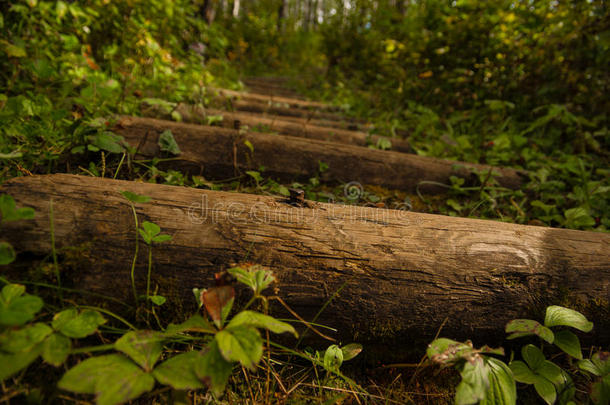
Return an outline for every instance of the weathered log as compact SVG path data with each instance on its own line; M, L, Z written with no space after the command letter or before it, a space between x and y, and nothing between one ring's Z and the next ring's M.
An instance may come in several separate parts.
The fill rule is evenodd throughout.
M316 203L303 207L289 205L278 198L67 175L48 175L12 179L1 186L0 192L12 195L19 205L36 209L36 219L3 223L0 238L13 244L22 260L44 256L51 251L49 200L53 200L55 238L61 262L68 247L80 247L80 266L62 275L63 283L72 282L74 286L128 300L131 295L129 270L134 247L133 215L127 202L118 192L126 190L153 198L150 203L136 204L138 217L158 224L173 240L153 247L153 278L160 294L169 298L169 308L190 308L193 287L210 286L212 274L244 260L264 265L276 274L281 297L304 318L311 320L325 302L341 289L317 321L339 329L335 336L345 342L355 340L365 344L365 353L380 355L379 359L399 358L411 350L422 350L422 343L431 340L445 319L442 335L459 339L474 338L476 343L496 343L504 337L503 326L513 318L540 318L546 304L566 304L582 311L595 322L594 343L604 345L610 341L610 234L528 226L383 209ZM138 286L143 286L146 272L146 252L142 252L137 268Z
M341 111L340 107L335 106L325 103L298 99L286 97L266 95L244 92L217 88L209 88L210 94L217 95L227 98L233 98L248 101L255 101L267 103L269 102L274 103L281 103L293 108L312 109L331 111Z
M246 127L271 132L277 132L284 135L344 143L361 146L366 146L370 144L376 144L381 137L377 135L369 135L365 132L355 131L345 129L324 127L315 124L320 121L312 121L301 118L290 118L275 116L270 117L261 115L241 112L231 112L193 105L179 103L174 110L179 113L184 122L206 124L209 116L220 116L224 118L217 124L227 128ZM156 105L142 109L142 114L148 117L169 119L172 115ZM404 152L412 152L406 140L397 139L390 139L393 150Z
M364 184L373 184L393 189L412 191L419 190L426 193L445 192L447 188L439 187L437 183L450 184L450 176L462 177L470 181L477 178L470 169L485 171L493 170L500 185L511 188L518 188L522 181L521 173L512 169L462 163L390 151L377 150L355 146L309 139L254 132L243 132L223 128L136 117L123 117L113 130L124 137L128 143L137 148L139 154L148 157L159 156L160 150L158 143L159 133L170 129L183 153L175 161L171 162L172 166L193 173L200 173L211 179L220 180L234 177L239 171L256 170L261 166L266 167L265 175L284 181L305 180L319 175L322 180L337 183L358 182ZM319 174L319 162L325 162L330 168ZM249 150L246 141L253 145L254 151ZM421 181L433 182L419 185Z
M280 103L249 101L234 99L226 99L218 96L209 106L229 111L237 111L251 113L262 114L266 116L279 116L284 120L291 120L295 122L304 122L311 125L353 130L365 130L371 127L364 120L347 117L337 113L311 109L290 108L289 106Z

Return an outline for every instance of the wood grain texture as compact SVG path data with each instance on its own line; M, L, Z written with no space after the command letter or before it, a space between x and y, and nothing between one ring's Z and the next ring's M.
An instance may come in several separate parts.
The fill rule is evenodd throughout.
M294 98L275 95L250 93L225 89L215 88L209 88L210 92L213 94L228 98L239 99L246 101L255 101L267 103L269 102L285 104L293 108L310 109L314 109L328 111L340 111L340 108L329 104L315 101L310 101Z
M183 104L178 104L174 111L178 112L184 122L206 125L208 116L222 116L223 120L217 124L227 128L235 128L237 122L238 126L264 132L275 132L284 135L362 146L366 146L370 144L376 144L380 137L376 135L370 136L364 132L338 128L319 126L323 122L317 121L312 122L304 118L291 118L276 116L272 116L243 112L231 112L198 106ZM155 106L142 109L142 115L153 118L170 119L170 114ZM412 150L406 141L398 138L390 140L394 151L411 152Z
M245 133L223 128L136 117L121 117L113 131L123 136L129 144L137 148L139 154L146 157L159 156L158 136L165 130L171 130L183 153L170 165L188 172L202 174L211 179L224 179L234 177L237 173L247 170L257 170L261 166L265 167L265 175L282 181L307 180L318 175L320 161L330 166L320 177L324 181L339 183L358 182L364 184L373 184L389 188L410 191L420 190L425 193L445 192L446 188L434 184L426 183L420 185L421 181L450 184L450 176L458 176L467 180L466 184L475 183L476 176L469 168L495 172L500 185L509 188L520 188L524 175L516 170L464 163L389 151L384 151L343 144L264 133L252 132ZM254 147L253 154L244 142L249 141Z
M20 206L32 206L37 212L35 220L4 223L0 231L1 239L11 242L23 259L50 253L49 200L54 200L56 240L61 253L67 246L87 246L84 262L64 276L77 287L102 292L128 300L130 296L129 268L134 246L133 214L119 191L126 190L152 197L151 203L137 205L138 218L156 223L173 238L172 242L154 247L154 282L160 293L169 297L171 309L187 307L193 302L191 288L210 286L213 273L226 269L232 263L247 260L270 268L278 276L281 297L300 314L309 320L338 289L344 287L318 320L339 330L336 336L345 343L353 340L365 343L365 350L386 359L404 358L410 350L432 339L440 325L448 318L441 335L459 339L474 338L476 343L501 343L505 323L512 318L541 317L547 304L567 304L582 311L595 322L594 336L596 345L610 343L610 238L609 234L527 226L372 208L317 203L313 208L292 207L278 198L67 175L52 175L13 179L3 185L0 191L12 195ZM146 248L138 263L138 285L144 285Z

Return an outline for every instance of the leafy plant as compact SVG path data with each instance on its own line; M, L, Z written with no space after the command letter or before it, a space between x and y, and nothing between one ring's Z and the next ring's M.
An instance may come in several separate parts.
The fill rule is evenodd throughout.
M16 208L16 204L13 198L7 194L2 194L0 197L0 227L4 222L15 221L25 219L33 219L35 214L34 210L28 207ZM9 242L0 241L0 265L4 265L12 263L16 258L16 254L12 246Z

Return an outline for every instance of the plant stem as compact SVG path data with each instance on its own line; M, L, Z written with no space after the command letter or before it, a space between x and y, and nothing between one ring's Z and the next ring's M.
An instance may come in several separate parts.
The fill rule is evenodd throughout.
M60 300L63 300L63 295L61 287L61 280L60 275L57 258L55 242L54 223L53 201L51 198L49 207L50 225L51 240L52 248L52 254L54 266L55 275L57 280L57 284Z
M146 299L148 303L148 301L150 297L150 282L151 278L152 260L152 241L149 245L148 266L147 278L146 295Z
M134 204L130 202L131 207L134 215L136 240L135 238L135 251L132 263L130 275L131 277L131 281L136 307L138 300L137 293L135 285L135 266L137 259L139 248L139 241L138 222L137 215Z
M126 154L127 153L123 153L123 155L120 161L113 177L113 179L117 179L116 178L121 168L125 158Z

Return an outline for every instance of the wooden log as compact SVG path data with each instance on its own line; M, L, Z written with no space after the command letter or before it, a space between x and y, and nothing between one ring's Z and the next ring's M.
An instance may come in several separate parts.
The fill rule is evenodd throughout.
M297 122L305 122L312 125L353 130L366 130L372 127L363 120L344 116L338 113L329 112L313 109L307 109L291 108L287 105L279 103L252 101L248 101L236 99L228 99L217 97L211 104L211 108L217 108L229 111L236 111L275 116L279 116L284 120L291 120Z
M243 260L264 265L276 274L282 299L306 319L312 319L326 301L339 291L317 321L339 329L333 336L344 342L357 341L365 344L365 352L378 360L397 359L429 342L446 319L441 335L459 339L474 338L476 344L496 344L504 338L504 323L515 318L540 319L547 304L567 305L584 312L596 324L592 336L598 346L610 343L610 234L528 226L373 208L316 203L303 207L289 205L278 198L68 175L50 175L14 178L1 186L0 192L12 195L20 206L29 206L36 210L36 219L2 223L0 238L13 244L21 260L46 256L51 250L49 200L53 200L55 238L61 264L74 262L74 255L68 256L66 247L79 247L81 263L72 271L64 268L63 283L127 300L131 297L129 269L134 249L133 213L119 192L126 190L153 198L149 203L135 204L139 218L156 223L173 240L153 247L153 282L169 302L165 310L191 308L192 288L210 286L213 274ZM136 272L140 292L146 276L146 249L142 249Z
M364 132L318 126L315 120L313 123L306 119L300 118L290 118L274 116L270 117L261 115L241 112L231 112L198 106L179 103L174 110L179 113L184 122L206 124L210 116L223 116L223 120L217 124L227 128L246 127L267 132L277 132L284 135L344 143L361 146L366 146L370 144L376 144L381 137L377 135L369 135ZM142 109L142 114L148 117L169 119L172 115L158 106L152 106ZM413 151L405 140L394 138L390 139L393 150L404 152Z
M243 132L222 128L135 117L122 117L113 131L125 138L128 143L137 148L139 154L146 157L161 156L158 142L159 134L168 129L172 132L182 152L176 161L171 162L171 166L192 173L202 174L208 178L218 180L230 178L245 170L256 170L263 165L266 169L265 175L284 181L305 180L319 175L323 181L338 183L358 182L364 184L373 184L393 189L430 193L445 192L446 188L430 183L419 184L423 181L450 184L449 176L458 176L474 182L476 177L470 169L485 171L493 170L500 185L511 188L518 188L522 182L522 174L517 170L462 163L390 151L377 150L350 145L257 132ZM325 162L330 168L319 174L319 162ZM253 154L248 147L246 140L254 147Z
M326 103L296 99L288 97L265 95L251 93L217 88L209 88L210 94L221 96L226 98L243 99L241 100L251 101L278 103L287 105L293 108L312 109L331 111L340 111L340 107L334 106Z

